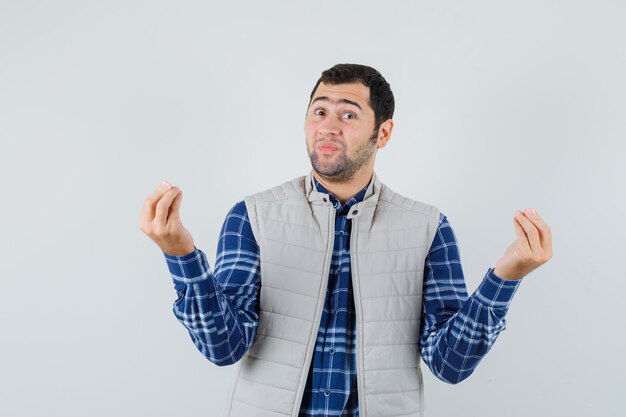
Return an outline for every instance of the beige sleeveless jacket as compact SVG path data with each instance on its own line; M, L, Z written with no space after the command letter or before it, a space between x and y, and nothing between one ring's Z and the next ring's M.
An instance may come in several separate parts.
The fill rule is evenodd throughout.
M227 417L265 417L298 416L320 323L333 249L336 211L327 194L316 191L311 170L308 175L298 177L268 190L244 197L253 232L260 249L261 286L259 298L259 324L253 344L238 363L226 413ZM424 261L432 243L439 222L439 211L437 207L404 197L382 184L374 173L363 200L353 205L347 217L352 221L350 244L351 272L356 312L357 358L357 382L360 417L417 417L423 415L423 396L419 346Z

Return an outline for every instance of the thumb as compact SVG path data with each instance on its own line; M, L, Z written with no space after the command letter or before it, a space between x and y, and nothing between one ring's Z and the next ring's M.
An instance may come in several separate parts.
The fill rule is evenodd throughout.
M183 192L184 191L180 190L174 199L171 206L170 207L170 212L168 216L168 221L171 220L175 220L179 221L180 219L180 208L182 201Z

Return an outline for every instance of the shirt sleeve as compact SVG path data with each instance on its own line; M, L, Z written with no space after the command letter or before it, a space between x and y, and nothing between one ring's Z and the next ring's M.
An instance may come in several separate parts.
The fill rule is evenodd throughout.
M212 272L203 251L195 247L193 252L183 256L164 254L177 294L177 298L173 305L173 312L177 319L188 331L197 349L209 360L219 366L229 365L238 361L252 344L258 325L258 297L260 285L260 265L259 248L253 235L244 201L242 200L233 206L227 215L221 230L217 250L215 272Z
M423 293L421 343L421 356L434 375L447 383L456 384L467 378L490 349L499 335L506 327L505 315L521 280L505 280L495 275L492 268L488 268L482 282L469 298L467 293L456 236L446 216L440 212L440 222L430 250L425 260Z

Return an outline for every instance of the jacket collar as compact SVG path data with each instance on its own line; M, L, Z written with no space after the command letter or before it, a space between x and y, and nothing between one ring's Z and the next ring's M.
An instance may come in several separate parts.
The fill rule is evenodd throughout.
M304 179L305 183L305 190L308 201L312 203L325 204L332 205L329 198L329 195L318 191L315 186L313 174L313 170L310 170ZM374 173L362 201L354 204L352 208L359 205L364 205L368 206L372 205L376 205L382 186L381 182L375 172Z

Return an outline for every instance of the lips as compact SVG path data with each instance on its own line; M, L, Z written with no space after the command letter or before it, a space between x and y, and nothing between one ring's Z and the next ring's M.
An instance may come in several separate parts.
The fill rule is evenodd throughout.
M332 144L328 143L322 143L318 145L318 148L323 151L330 151L337 150L338 148L338 147Z

